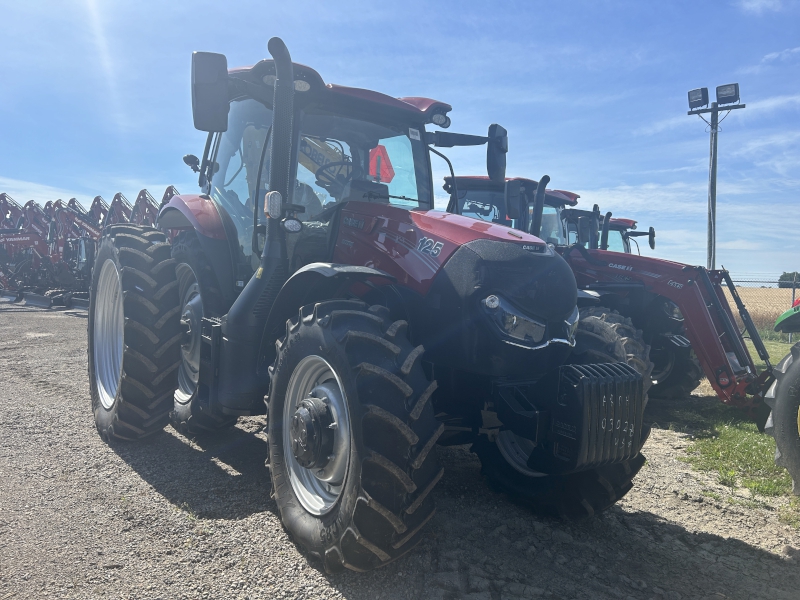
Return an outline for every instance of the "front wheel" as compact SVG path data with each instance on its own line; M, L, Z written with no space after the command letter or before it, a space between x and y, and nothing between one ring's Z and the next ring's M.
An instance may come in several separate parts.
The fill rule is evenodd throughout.
M562 475L549 475L535 471L526 465L535 443L506 429L499 433L493 442L483 436L471 447L481 461L483 474L494 489L508 494L514 499L538 512L568 519L576 519L593 515L610 507L626 494L632 487L632 480L646 461L641 454L628 461L580 472ZM605 307L582 308L575 337L576 345L568 364L591 364L625 362L642 374L645 399L650 383L650 373L653 367L649 357L649 348L642 339L642 332L634 327L630 320Z
M677 347L668 342L666 346L653 350L652 355L655 365L652 376L655 382L650 391L650 395L655 398L666 399L682 399L688 397L700 384L704 376L702 367L697 357L691 348Z
M172 245L172 256L174 260L181 314L181 324L185 333L181 347L181 361L178 371L178 383L174 395L174 404L171 420L173 427L185 435L203 435L229 428L236 423L237 418L204 410L201 406L209 389L199 384L200 362L202 339L202 320L204 316L221 317L224 310L218 283L213 271L201 248L197 235L194 231L185 231L178 234Z
M776 377L776 382L766 401L772 408L765 431L774 437L776 443L775 462L789 471L793 481L793 493L800 496L800 344L794 344L791 354L787 355L776 367L773 372Z
M302 308L298 317L288 322L286 336L277 343L277 357L272 369L268 403L270 464L274 493L284 526L306 550L322 559L328 573L347 568L361 572L381 566L407 553L421 538L423 528L436 512L431 491L442 476L435 445L444 428L434 418L430 397L437 385L427 380L420 363L423 347L412 347L406 336L406 321L386 321L387 309L353 301L336 300Z

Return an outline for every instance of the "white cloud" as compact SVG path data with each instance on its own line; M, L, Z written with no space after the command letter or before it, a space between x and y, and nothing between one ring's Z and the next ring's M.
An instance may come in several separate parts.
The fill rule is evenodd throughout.
M766 98L747 103L747 109L761 111L773 111L777 109L796 107L800 106L800 94L794 95L783 95Z
M86 199L85 195L61 188L47 185L42 183L19 180L0 176L0 192L5 192L21 204L33 199L42 204L50 200L54 201L58 199L68 200L73 197L77 197L82 200Z
M783 6L782 0L739 0L738 4L743 11L752 13L761 14L768 11L780 11Z
M759 64L743 68L738 71L741 73L758 73L767 68L792 63L800 58L800 46L793 48L788 48L778 52L769 53L762 57Z
M656 134L679 127L684 126L690 123L694 124L693 119L689 119L687 115L682 115L656 121L638 128L633 131L633 135L643 135L647 136Z

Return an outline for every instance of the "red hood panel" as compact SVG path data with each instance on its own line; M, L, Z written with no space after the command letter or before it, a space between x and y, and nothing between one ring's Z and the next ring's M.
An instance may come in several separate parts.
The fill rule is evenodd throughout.
M408 210L381 203L351 202L342 209L340 228L334 254L334 261L354 265L363 265L382 270L393 275L403 284L422 294L426 294L434 278L444 264L459 247L474 240L484 239L528 245L544 246L544 242L538 238L498 225L439 211Z

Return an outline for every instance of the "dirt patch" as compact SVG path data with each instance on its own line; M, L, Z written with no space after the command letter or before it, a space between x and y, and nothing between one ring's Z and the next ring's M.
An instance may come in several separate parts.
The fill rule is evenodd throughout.
M492 600L523 598L797 598L800 593L800 533L779 521L777 504L746 505L727 502L730 491L681 461L688 437L676 431L654 430L644 450L649 460L627 497L607 513L577 524L541 519L489 490L479 474L479 461L464 447L444 448L441 453L446 472L438 492L438 511L422 543L407 557L373 573L326 576L318 563L301 554L281 526L274 503L269 499L263 418L241 419L237 427L209 442L188 440L169 429L143 443L106 446L93 429L86 374L86 320L63 312L54 313L0 302L0 577L0 599L35 598L426 598ZM24 336L28 333L54 333L51 337Z

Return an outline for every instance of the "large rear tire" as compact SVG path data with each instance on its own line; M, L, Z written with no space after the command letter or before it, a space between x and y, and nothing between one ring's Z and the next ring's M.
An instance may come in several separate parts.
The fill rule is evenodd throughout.
M534 446L532 442L509 431L501 431L493 443L483 436L471 446L482 462L482 472L492 487L537 512L570 520L589 517L612 506L632 488L632 480L646 461L642 454L628 461L585 471L563 475L548 475L534 471L527 466L527 461ZM568 362L572 364L588 364L626 362L643 375L645 395L649 387L652 364L649 359L649 347L643 341L641 331L635 329L629 320L604 307L582 308L576 336L576 346Z
M182 325L190 331L181 346L181 363L178 369L178 382L174 395L174 405L171 417L171 423L175 429L187 436L204 435L229 428L236 423L238 418L220 414L213 414L201 409L202 395L207 393L207 388L198 385L199 379L202 321L204 316L221 317L224 310L219 285L212 268L204 255L195 231L185 231L178 234L172 243L172 257L175 261L175 269L178 286Z
M98 433L108 442L115 439L136 440L158 432L167 424L177 380L181 334L179 325L180 313L173 260L164 234L151 228L128 225L117 225L109 228L101 240L93 272L88 325L88 365L93 412Z
M800 496L800 343L793 346L790 354L780 361L773 371L776 378L773 398L767 398L766 402L772 409L766 425L765 431L774 437L776 443L775 462L789 471L793 481L793 493Z
M272 372L268 404L270 464L274 493L284 526L304 549L323 560L327 572L349 569L363 571L380 567L408 552L421 538L423 528L436 512L431 492L442 476L435 445L444 428L434 418L430 397L437 385L427 380L420 363L423 347L413 347L406 338L406 321L389 322L387 309L356 301L334 300L302 308L298 317L288 322L286 336L276 344L277 356Z

